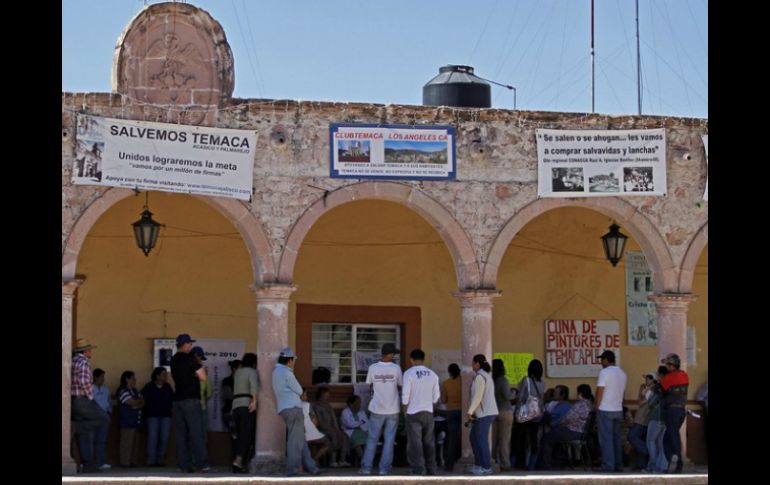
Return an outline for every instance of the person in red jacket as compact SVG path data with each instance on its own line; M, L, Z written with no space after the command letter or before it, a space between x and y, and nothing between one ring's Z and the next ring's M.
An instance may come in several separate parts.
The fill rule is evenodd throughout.
M663 362L669 371L660 381L664 396L666 429L664 439L664 451L670 466L674 468L672 473L681 473L683 465L683 458L681 454L681 440L679 431L686 417L686 408L689 378L686 372L680 369L681 361L677 354L672 353L667 355ZM672 462L674 455L676 460Z

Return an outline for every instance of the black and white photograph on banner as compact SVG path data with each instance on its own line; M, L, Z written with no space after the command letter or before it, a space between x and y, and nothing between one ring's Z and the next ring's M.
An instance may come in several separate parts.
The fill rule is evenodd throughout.
M624 192L650 192L654 191L653 174L653 167L624 167Z
M620 192L620 183L619 179L614 172L596 174L592 176L589 176L589 192Z
M553 192L584 192L584 177L582 168L571 168L560 167L552 169L552 188Z
M99 182L102 178L102 154L104 151L104 143L96 141L88 140L83 139L77 142L75 162L75 173L73 178L80 182L86 181L91 182Z

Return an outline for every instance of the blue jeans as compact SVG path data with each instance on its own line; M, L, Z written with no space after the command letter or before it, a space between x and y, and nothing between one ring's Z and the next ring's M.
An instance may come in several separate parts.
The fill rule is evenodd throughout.
M646 442L649 454L649 460L647 470L652 472L661 473L665 473L668 468L668 462L665 455L663 447L663 442L666 426L662 421L654 420L650 420L648 424Z
M485 469L491 469L491 464L489 444L489 435L492 422L496 419L496 415L492 415L479 418L473 421L470 433L470 440L474 457L474 464Z
M146 456L147 465L164 465L172 421L171 417L147 417L147 458Z
M87 468L91 468L96 466L94 450L93 446L95 434L98 430L104 426L109 426L110 417L94 400L83 397L72 397L71 406L71 417L73 426L76 432L77 440L82 463Z
M105 463L105 454L107 433L108 433L110 423L106 422L103 426L99 427L94 433L94 437L95 441L94 446L94 457L95 465L98 467Z
M206 445L202 440L202 424L200 400L195 398L173 401L174 417L176 432L177 464L184 471L189 471L193 468L198 469L205 467L207 459L207 452ZM189 462L192 453L192 463Z
M393 462L395 436L399 419L399 413L386 415L371 413L368 424L368 434L365 452L363 457L361 469L365 471L371 471L378 442L384 428L383 446L379 466L380 473L389 473Z
M598 420L598 434L602 457L602 463L601 467L602 471L622 471L623 465L622 460L623 456L622 452L621 429L623 418L623 411L603 411L599 410L597 414Z
M318 468L311 455L305 437L304 418L302 409L298 407L281 410L279 414L284 421L287 427L287 444L286 448L287 454L287 476L293 476L299 473L300 462L304 467L306 472L315 473Z
M646 442L647 426L642 425L635 423L629 431L628 436L628 440L636 451L638 456L638 466L643 469L647 467L649 454Z

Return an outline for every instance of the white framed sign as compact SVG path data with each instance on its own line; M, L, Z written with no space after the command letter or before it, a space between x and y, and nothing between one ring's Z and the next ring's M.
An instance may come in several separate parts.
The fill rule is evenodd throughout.
M595 320L584 319L580 320L545 320L546 368L547 376L551 378L592 377L597 377L601 368L599 357L606 349L614 352L616 356L616 363L620 366L620 344L619 321L615 320Z

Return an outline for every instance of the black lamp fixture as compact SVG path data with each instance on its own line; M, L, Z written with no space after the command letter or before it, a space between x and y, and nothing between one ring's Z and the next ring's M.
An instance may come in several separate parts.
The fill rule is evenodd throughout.
M145 256L148 256L150 251L153 249L157 241L161 224L152 219L152 214L148 209L148 192L146 192L146 199L144 209L141 215L141 219L132 224L134 232L135 239L138 246L143 252Z
M622 258L628 236L624 235L619 230L621 227L614 223L610 225L610 230L608 233L601 237L606 258L610 261L613 267L616 267L618 261Z

